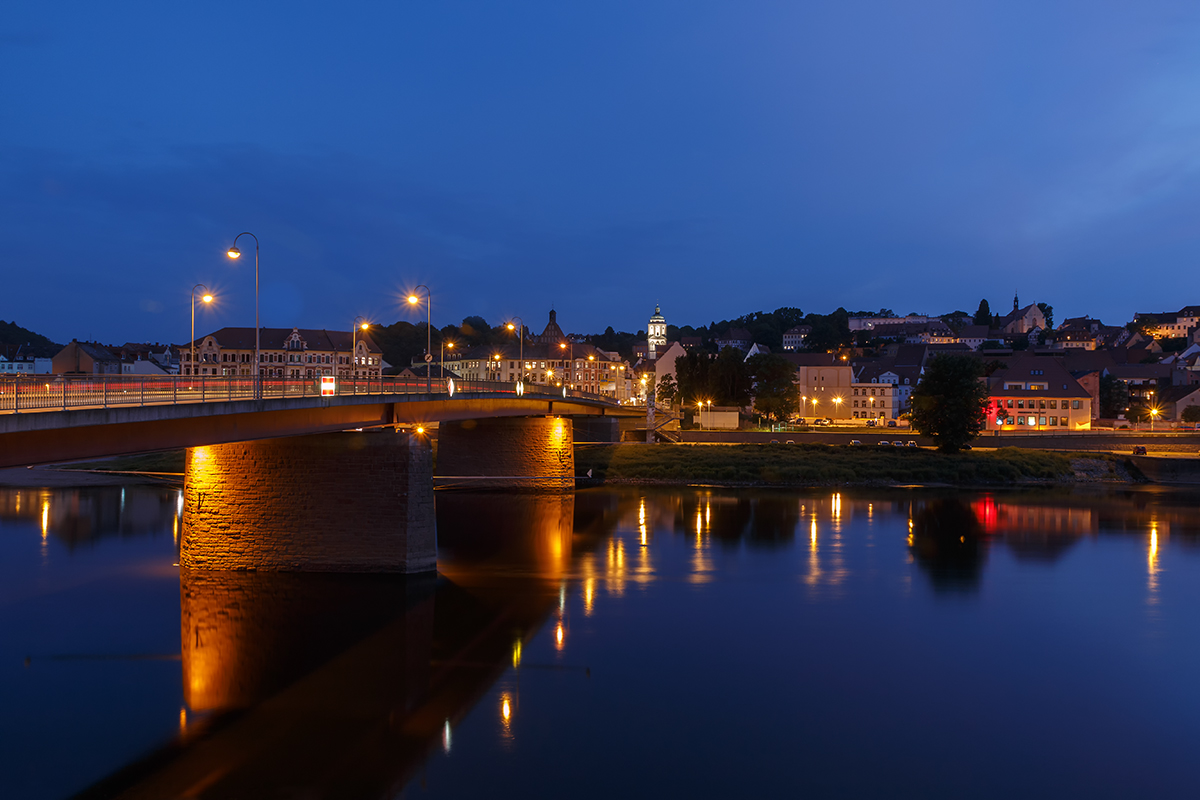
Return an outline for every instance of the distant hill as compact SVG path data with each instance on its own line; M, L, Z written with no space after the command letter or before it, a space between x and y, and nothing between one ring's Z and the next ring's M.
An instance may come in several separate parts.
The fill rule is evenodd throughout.
M35 356L50 357L62 349L62 345L56 343L44 336L24 328L13 322L7 322L0 320L0 346L2 350L15 352L16 347L24 346L28 349L23 352L29 352Z

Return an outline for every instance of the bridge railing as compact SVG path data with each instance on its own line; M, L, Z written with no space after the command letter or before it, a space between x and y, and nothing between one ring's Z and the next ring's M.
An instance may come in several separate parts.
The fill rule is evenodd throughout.
M0 413L18 413L72 409L229 402L256 398L254 379L248 376L231 376L36 375L0 377ZM553 399L572 398L615 403L614 398L581 391L537 384L526 384L519 390L514 382L436 380L429 384L422 378L391 376L367 378L317 378L262 378L261 383L262 398L267 399L359 395L432 394L452 398L462 393L484 393Z

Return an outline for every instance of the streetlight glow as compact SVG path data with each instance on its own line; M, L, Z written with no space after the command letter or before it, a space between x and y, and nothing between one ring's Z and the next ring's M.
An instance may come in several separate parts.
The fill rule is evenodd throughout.
M240 258L241 254L240 250L235 246L230 248L227 252L227 256L232 259L236 259Z
M419 301L419 298L415 295L410 295L407 299L408 303L412 305L416 305Z
M211 303L214 298L212 294L206 294L201 298L203 303Z

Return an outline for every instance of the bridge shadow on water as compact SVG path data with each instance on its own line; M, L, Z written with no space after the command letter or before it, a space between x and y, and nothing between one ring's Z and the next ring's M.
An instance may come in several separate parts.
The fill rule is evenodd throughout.
M570 570L573 542L589 539L572 535L577 522L574 496L569 493L523 494L445 492L438 495L438 526L444 565L438 575L355 575L181 570L180 582L183 689L190 715L176 742L88 788L79 797L385 797L398 792L428 755L514 661L514 655L557 608L560 589Z

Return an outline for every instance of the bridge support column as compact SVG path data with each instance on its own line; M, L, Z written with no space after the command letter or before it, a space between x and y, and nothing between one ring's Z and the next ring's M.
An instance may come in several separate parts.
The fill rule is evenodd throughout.
M184 569L297 571L302 572L424 572L436 569L436 537L430 446L425 438L389 432L324 434L190 448L187 453L184 496L185 508L180 563Z
M574 488L574 454L571 420L555 417L528 417L524 418L494 418L443 423L439 426L437 475L446 485L476 488L511 488L533 490L561 490Z

